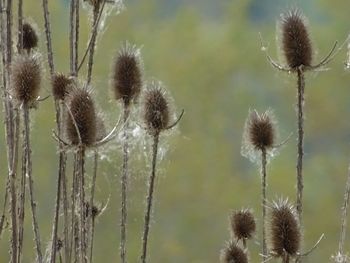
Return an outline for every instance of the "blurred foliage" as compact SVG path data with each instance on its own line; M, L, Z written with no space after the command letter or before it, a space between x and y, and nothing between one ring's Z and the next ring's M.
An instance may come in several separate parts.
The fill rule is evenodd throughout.
M117 121L120 108L111 98L108 81L111 59L125 40L142 47L146 79L156 78L163 81L174 98L177 109L184 108L186 112L178 132L162 137L162 150L167 152L161 163L157 182L155 210L150 240L150 262L176 262L207 263L218 262L219 252L228 238L228 216L231 210L251 206L260 217L260 178L256 167L240 155L241 139L244 122L250 108L261 110L271 107L278 119L282 139L295 130L295 77L278 72L269 65L260 47L258 33L261 32L272 56L278 58L278 45L275 41L276 27L275 22L284 7L295 6L295 1L283 1L275 8L270 8L277 1L211 1L217 6L211 16L207 16L210 4L206 1L206 13L201 8L202 1L178 1L174 10L160 0L125 2L126 8L121 14L108 16L97 46L93 83L96 98L106 118L107 126L111 127ZM347 51L343 48L331 63L328 71L307 74L306 91L305 189L304 250L309 249L323 232L326 236L308 262L325 262L337 250L340 225L340 212L350 153L349 141L350 121L346 116L350 111L348 100L349 74L343 69ZM56 145L51 137L51 130L55 128L53 103L51 99L42 103L35 113L32 124L33 156L33 167L41 233L45 246L50 240L57 176L58 157ZM95 262L118 262L119 232L119 182L121 155L120 148L114 145L103 150L104 158L100 163L97 192L97 200L103 204L110 198L108 209L98 220L96 229ZM309 19L311 34L316 51L315 61L320 60L329 50L335 40L344 41L349 31L348 16L349 2L338 0L336 6L328 1L298 2ZM139 142L133 150L128 239L129 262L137 262L140 252L146 182L149 171L149 149ZM296 138L295 134L269 166L268 192L269 200L282 196L295 200L295 184ZM58 71L67 72L69 63L68 47L69 13L66 1L50 1L55 61ZM29 0L24 3L26 17L36 22L41 32L40 52L47 69L41 0ZM81 10L81 32L80 53L82 56L89 34L90 10L85 8ZM27 209L26 223L25 262L31 262L34 258L30 217ZM1 128L1 189L5 189L6 163L3 130ZM0 262L8 261L8 230L0 242ZM252 263L259 260L259 234L249 245ZM46 70L42 96L49 94L48 70ZM85 72L82 72L80 80L84 80Z

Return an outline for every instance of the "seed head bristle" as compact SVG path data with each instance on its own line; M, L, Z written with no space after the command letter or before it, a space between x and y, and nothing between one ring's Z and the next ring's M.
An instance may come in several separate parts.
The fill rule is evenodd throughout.
M41 81L41 69L39 59L36 55L21 55L15 59L15 60L12 64L12 73L11 77L12 81L12 94L18 102L26 104L32 104L37 98L39 94Z
M290 68L295 70L301 66L311 66L312 60L312 47L311 42L305 20L303 16L299 10L294 10L289 12L282 17L281 25L282 33L282 44L283 50L287 63Z
M281 200L274 203L270 213L270 226L271 250L273 254L277 257L284 257L286 252L291 257L295 256L298 251L300 247L301 237L300 227L299 226L294 207L288 203L288 200Z
M68 98L69 100L68 106L71 114L67 114L67 122L66 124L67 136L70 141L74 146L79 144L79 134L80 135L81 141L82 145L88 147L93 145L96 141L96 116L94 103L90 91L86 88L74 88L69 94ZM78 135L76 127L77 126L79 133ZM72 116L74 119L73 121Z
M151 134L157 134L166 129L169 125L169 104L167 99L165 95L165 91L161 88L160 84L155 83L151 83L151 87L145 92L144 105L144 118L148 132Z
M36 32L34 28L31 24L27 23L23 23L22 29L23 49L27 50L28 53L31 49L32 49L36 48L38 44L38 37Z
M221 252L220 258L222 263L247 263L248 261L248 257L246 253L239 247L238 247L234 241L229 241L226 246Z
M55 99L56 100L64 100L73 86L71 85L74 83L73 79L61 73L57 73L53 75L52 80L52 92Z
M234 235L238 240L245 239L251 239L254 233L255 233L256 227L255 219L250 209L242 209L242 210L236 211L233 212L230 217L230 223L232 232Z
M142 74L141 63L139 54L139 50L134 46L126 44L119 52L114 62L112 74L112 86L114 94L116 100L122 100L125 106L129 106L131 102L137 99L140 93L142 85Z
M274 146L275 136L275 130L273 121L268 110L262 114L260 114L255 110L250 113L247 121L247 125L249 140L250 142L256 150L266 150L271 148Z

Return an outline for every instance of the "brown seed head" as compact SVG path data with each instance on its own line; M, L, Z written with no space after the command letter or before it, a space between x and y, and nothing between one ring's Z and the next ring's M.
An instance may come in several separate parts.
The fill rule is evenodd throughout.
M52 80L52 92L55 99L56 100L64 100L68 94L71 89L72 89L73 79L61 73L57 73L53 75Z
M284 54L286 58L287 63L290 68L295 70L301 66L311 66L312 60L312 47L305 21L300 11L296 10L293 10L284 15L281 22L282 36L282 45Z
M41 79L41 69L38 57L33 55L21 55L13 62L12 67L12 73L11 77L12 81L12 94L18 102L26 104L32 104L37 98L39 94Z
M94 103L91 94L87 88L75 88L70 92L69 97L69 101L68 106L71 114L67 114L66 132L68 138L73 145L79 145L79 136L77 132L76 125L80 135L82 145L87 147L91 146L95 143L96 139L96 116ZM75 124L72 118L74 118Z
M112 76L112 86L114 94L116 100L122 100L125 106L129 106L130 102L137 99L140 93L142 85L142 75L141 64L139 56L139 51L133 46L126 44L119 52L114 62Z
M38 44L38 37L36 32L32 25L28 23L23 23L22 29L23 37L23 49L27 50L28 53L31 49L32 49L36 48Z
M271 210L270 217L270 224L271 252L278 257L283 257L286 253L290 256L295 256L298 251L300 247L301 234L297 218L296 217L294 208L289 204L287 200L281 200L274 204Z
M249 209L243 209L239 211L235 211L231 214L230 219L231 229L233 233L238 240L243 239L250 239L255 232L256 226L255 219L252 213Z
M167 98L165 96L165 91L161 88L159 84L152 83L150 88L145 92L144 105L144 118L148 132L151 134L157 134L164 130L168 127L169 123L169 106Z
M255 110L250 113L247 121L247 125L249 140L250 142L256 150L266 150L272 148L274 144L275 138L275 131L273 122L270 115L268 110L264 114L260 114Z
M221 252L220 258L222 263L246 263L248 262L248 258L246 253L239 247L238 247L234 241L229 241L226 246Z

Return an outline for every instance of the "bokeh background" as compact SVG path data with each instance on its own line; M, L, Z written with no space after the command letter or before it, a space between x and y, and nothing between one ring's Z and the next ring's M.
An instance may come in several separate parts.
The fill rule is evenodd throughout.
M344 43L350 29L348 13L350 2L343 0L334 1L318 0L303 1L271 0L146 0L129 0L124 2L125 8L119 15L114 9L106 19L98 41L93 79L94 93L108 127L112 127L119 115L120 105L111 99L108 82L112 57L126 40L141 47L146 81L153 78L163 81L173 98L177 109L185 108L186 113L177 131L162 136L162 155L156 189L156 199L150 238L149 262L219 263L219 252L230 235L228 229L228 216L232 210L247 207L253 208L260 228L260 179L257 166L240 155L242 131L249 109L265 110L272 107L279 122L280 135L283 139L296 130L295 114L296 82L295 76L278 72L268 64L261 49L259 37L260 31L271 55L279 60L279 47L276 41L276 25L281 13L298 6L308 18L315 52L314 61L318 61L329 51L335 40ZM306 83L306 107L304 237L304 250L310 248L323 232L326 236L317 249L308 258L307 262L328 262L337 249L340 226L340 212L350 156L350 118L349 87L350 73L344 69L347 53L346 44L330 64L328 71L308 73ZM32 128L33 152L33 167L40 225L43 244L49 245L56 187L58 160L57 148L50 132L55 128L53 100L42 102L33 115ZM121 151L117 140L102 151L97 187L97 199L102 205L110 198L108 207L96 224L95 262L119 262L119 212ZM140 253L146 183L149 172L149 152L147 136L136 141L132 153L132 178L130 184L130 199L128 251L129 262L137 262ZM296 136L294 135L268 167L268 201L283 196L295 201ZM59 71L68 72L69 68L69 5L68 0L50 0L50 5L55 63ZM25 17L36 23L41 33L39 50L42 54L45 72L42 96L50 93L41 0L24 0ZM30 213L27 209L24 262L34 262ZM81 33L80 52L84 50L89 34L91 10L85 7L81 11ZM1 198L3 197L6 174L6 159L3 132L1 128L0 148ZM8 262L8 243L9 231L5 231L0 244L0 262ZM259 234L249 245L251 262L259 262ZM85 74L83 70L80 78L83 82ZM345 249L350 250L348 238ZM135 123L142 122L135 116Z

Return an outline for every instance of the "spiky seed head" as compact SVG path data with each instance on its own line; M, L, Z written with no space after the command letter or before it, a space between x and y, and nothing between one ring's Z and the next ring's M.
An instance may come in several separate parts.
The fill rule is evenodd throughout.
M247 263L248 261L248 257L246 253L239 247L235 244L237 243L233 241L229 241L226 246L221 252L220 259L222 263Z
M22 30L23 36L22 34L23 44L23 49L27 50L28 53L31 49L32 49L36 48L38 44L38 37L36 32L34 28L31 24L27 23L23 23Z
M263 112L265 113L260 114L255 110L250 113L247 121L247 125L249 140L252 146L257 150L265 150L270 149L274 146L275 136L275 130L273 121L270 116L269 111Z
M159 134L161 131L166 129L169 125L169 104L164 91L160 85L154 82L153 82L150 87L146 90L144 98L144 118L148 132L151 134Z
M19 103L32 104L37 98L39 94L41 81L41 68L38 56L34 55L22 55L17 57L12 64L12 71L11 75L12 83L12 94Z
M94 103L90 91L86 88L75 88L69 93L68 100L69 101L68 105L70 113L67 114L67 121L66 126L67 136L70 141L73 145L79 145L79 136L77 130L79 131L80 136L82 145L87 147L91 146L95 143L96 139L96 116Z
M287 63L290 68L295 70L301 66L311 66L312 60L312 47L311 42L306 24L305 19L299 10L293 10L282 16L281 26L282 32L282 44L283 50Z
M73 79L61 73L55 73L52 78L52 92L55 99L56 100L64 100L72 88L72 84L74 83Z
M295 256L298 251L300 247L301 237L300 227L299 226L294 207L288 203L288 200L279 200L278 202L274 202L270 212L270 239L271 250L273 254L277 257L283 257L286 253L290 256Z
M115 100L122 100L125 106L129 106L132 101L137 99L140 93L142 85L142 72L139 51L136 47L129 44L125 44L125 45L119 52L115 60L113 65L112 76L112 87L114 94Z
M239 240L244 239L249 239L253 237L251 236L255 233L256 227L255 219L251 210L247 209L241 209L243 210L235 211L233 212L230 217L230 223L232 232L237 239Z

